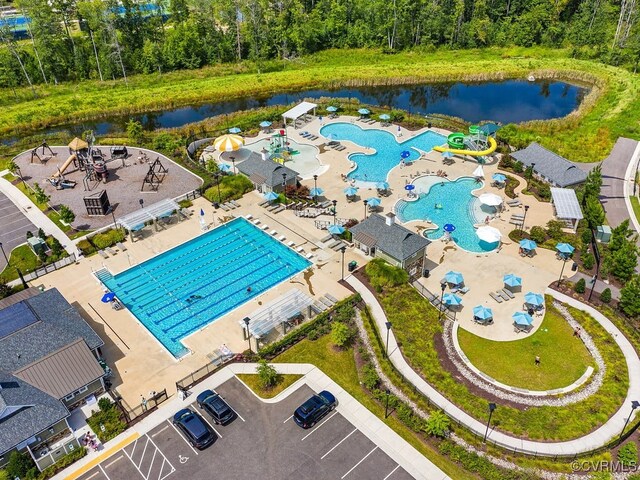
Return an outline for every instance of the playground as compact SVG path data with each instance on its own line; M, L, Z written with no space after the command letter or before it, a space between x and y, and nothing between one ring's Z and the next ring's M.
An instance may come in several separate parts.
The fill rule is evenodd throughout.
M22 178L32 189L36 182L50 198L48 204L55 208L61 205L69 207L76 215L73 227L80 230L95 230L113 223L112 211L116 219L145 206L167 198L174 198L197 188L201 185L201 179L160 153L145 149L121 146L91 145L83 140L76 138L66 146L48 146L45 142L34 149L23 152L14 158Z

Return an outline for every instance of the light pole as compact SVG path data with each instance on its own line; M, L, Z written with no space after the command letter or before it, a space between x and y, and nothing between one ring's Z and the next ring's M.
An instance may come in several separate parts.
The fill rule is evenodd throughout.
M364 218L366 221L367 217L367 212L368 200L366 199L363 201L364 205Z
M111 213L113 221L114 229L119 230L117 224L114 212L114 210L112 205L109 205L109 208L107 213Z
M493 412L497 407L498 406L494 403L489 403L488 407L489 409L489 415L486 429L485 434L483 439L483 443L486 442L487 437L490 424Z
M9 260L6 255L5 250L4 250L2 242L0 242L0 250L1 250L8 267L10 265Z
M341 280L345 281L344 280L344 262L345 258L346 246L344 246L341 248L342 258L342 270Z
M18 275L20 279L24 289L25 289L29 288L26 282L23 277L21 270L16 266L15 268ZM7 267L11 266L10 265L9 259L7 257L1 241L0 244L0 249L7 264Z
M221 201L220 181L221 174L220 172L216 172L214 175L215 179L216 179L218 194L218 202L220 205Z
M632 415L636 408L640 407L640 402L634 400L631 403L632 408L630 413L628 417L625 422L624 426L621 432L617 442L619 444L621 440L624 433L624 431L628 424Z
M391 322L387 322L389 321L385 322L385 325L387 329L386 337L385 352L385 358L388 358L388 351L389 339L390 331L392 326Z
M231 156L232 157L228 157L231 159L233 166L233 171L234 175L236 174L235 161L235 157Z
M317 180L318 176L316 173L314 176L313 174L314 184L314 193L318 192L317 191ZM316 195L313 196L314 202L318 202L317 201Z
M521 226L521 231L524 231L526 218L527 212L530 206L526 205L524 207L524 214Z
M249 327L250 319L249 317L245 317L243 320L245 324L246 330L246 336L248 341L249 347L249 351L253 354L251 344Z
M568 254L563 254L563 265L560 274L557 284L558 287L560 287L560 285L564 269L569 256Z
M385 407L385 419L388 418L389 399L390 391L388 388L385 391L386 396Z
M332 202L333 206L333 214L334 226L336 223L336 217L337 209L336 211L337 200L333 200Z
M444 283L441 283L441 295L439 309L439 315L438 320L441 321L442 314L443 310L443 298L446 287L446 282L442 282Z
M141 207L141 209L144 208L144 201L143 199L139 199L139 203Z
M287 203L286 190L286 173L284 173L282 174L283 182L283 191L284 199L285 207Z

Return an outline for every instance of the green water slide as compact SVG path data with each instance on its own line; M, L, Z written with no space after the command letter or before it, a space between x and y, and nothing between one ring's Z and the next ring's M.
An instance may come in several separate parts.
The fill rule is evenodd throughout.
M452 148L457 149L461 149L465 147L464 141L465 137L464 133L458 132L456 132L449 135L448 135L447 139L448 145Z

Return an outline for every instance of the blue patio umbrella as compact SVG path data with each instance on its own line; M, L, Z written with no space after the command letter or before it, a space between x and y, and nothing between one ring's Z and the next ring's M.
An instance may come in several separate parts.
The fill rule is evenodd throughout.
M335 235L339 235L345 232L345 228L340 225L335 224L331 224L327 229L330 234Z
M263 121L258 125L262 128L267 128L271 126L272 124L272 122L270 121Z
M390 116L387 114L382 114L380 115L379 116L380 120L386 121L390 120Z
M482 305L479 305L475 307L474 306L473 311L474 317L477 317L478 319L485 320L492 318L493 318L493 314L491 309Z
M531 292L530 292L525 295L524 299L527 304L534 306L540 306L544 304L544 298L542 295Z
M237 127L233 127L228 130L230 134L238 134L242 132L243 131L239 128Z
M316 187L318 188L312 188L310 191L310 195L316 197L314 196L319 196L323 195L324 191L322 188Z
M503 183L506 181L506 176L502 174L498 173L494 173L492 177L496 182Z
M365 108L362 108L358 110L358 113L361 115L369 115L371 111Z
M464 281L463 275L459 272L453 271L449 271L449 272L445 274L444 278L446 282L455 285L459 285L463 283Z
M348 196L353 196L357 194L358 189L354 187L348 187L344 189L344 193Z
M414 190L415 189L415 185L411 184L405 185L405 190L410 191Z
M380 182L376 183L376 189L381 190L386 190L389 188L389 184L388 183L383 181L384 182Z
M279 197L278 194L272 191L270 191L264 195L264 198L269 201L272 201L278 198Z
M219 166L219 170L223 172L227 172L231 170L232 168L230 165L226 164L220 164Z
M334 113L338 110L338 107L332 106L329 106L325 109L329 112Z
M556 246L556 250L566 255L570 255L574 252L575 248L569 244L567 243L558 243Z
M529 239L522 239L519 244L522 249L527 250L533 250L538 247L537 246L536 242Z
M450 293L445 293L443 296L443 301L446 305L453 306L457 306L462 304L462 299L458 296L454 294Z
M337 140L338 136L334 133L331 133L327 135L326 138L330 140Z
M411 156L411 152L406 150L401 152L401 158L405 159L410 157Z
M200 216L205 216L205 213L203 209L201 208L200 212Z
M528 313L519 311L513 314L512 317L517 325L527 326L531 326L533 322L533 319Z
M372 198L367 199L367 203L369 207L376 207L380 205L381 204L381 200L379 198L375 197L370 197Z
M115 297L115 293L111 292L107 292L102 296L101 301L104 303L108 303L113 301Z
M449 151L444 151L446 152L442 152L442 157L445 158L451 158L455 155L453 153Z
M443 230L450 233L456 230L456 229L455 225L451 224L446 224L443 226Z
M507 286L512 287L517 287L522 286L522 278L517 276L514 274L508 274L503 277L503 281Z

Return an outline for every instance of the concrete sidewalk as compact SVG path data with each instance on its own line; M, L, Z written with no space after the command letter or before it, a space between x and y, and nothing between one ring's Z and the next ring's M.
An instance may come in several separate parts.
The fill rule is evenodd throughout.
M315 391L328 390L339 400L337 411L356 427L390 457L416 479L437 480L450 478L383 422L314 365L308 364L272 364L282 374L300 374L304 376L274 398L260 401L268 403L276 403L290 395L302 384L306 384ZM128 444L162 423L177 411L189 405L199 393L207 389L213 389L240 373L255 373L257 364L253 363L236 363L227 366L193 388L187 398L183 400L176 396L166 402L158 409L132 428L107 443L101 451L96 453L92 452L82 459L56 475L52 480L74 480Z
M640 398L640 361L632 345L610 320L592 308L551 289L547 289L545 293L551 295L558 300L588 313L609 333L621 349L626 359L629 375L629 389L623 406L603 425L596 430L580 438L562 442L539 442L520 439L495 430L489 430L488 441L515 453L520 452L538 456L570 456L591 451L604 445L612 438L620 434L630 411L631 401ZM477 420L456 406L430 385L408 365L399 349L392 329L389 336L389 358L396 368L426 397L451 417L479 436L485 436L486 422ZM385 325L387 318L380 304L371 292L355 277L349 276L346 280L362 297L369 307L380 332L386 331Z

